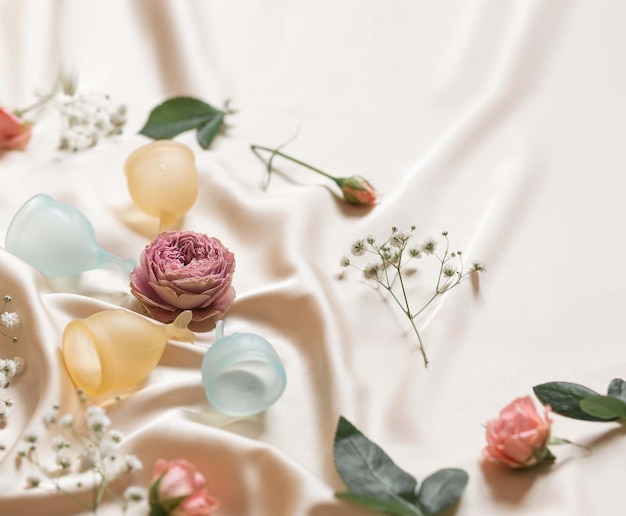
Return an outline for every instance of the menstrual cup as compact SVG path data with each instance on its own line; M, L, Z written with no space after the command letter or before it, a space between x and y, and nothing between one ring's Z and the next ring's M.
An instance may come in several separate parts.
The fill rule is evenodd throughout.
M27 201L14 216L8 228L5 243L6 250L27 262L49 277L63 277L75 275L88 270L104 267L118 268L127 278L136 263L131 259L122 259L100 248L97 244L94 229L89 221L82 212L66 204L61 203L46 194L38 194Z
M223 337L223 321L219 320L216 327L216 342L206 351L201 367L203 384L208 400L213 407L224 414L235 416L248 416L267 410L282 394L286 385L286 373L275 350L268 341L258 335L250 333L235 333L227 337Z
M151 216L159 218L159 228L161 232L169 227L189 210L196 200L198 192L198 175L193 154L190 148L183 144L169 140L159 140L141 147L133 152L127 159L124 166L129 193L136 206L145 213Z
M113 309L100 312L83 319L76 319L67 324L63 335L62 350L67 369L75 385L89 395L100 395L113 391L120 391L134 386L147 377L160 360L168 340L173 339L192 343L195 339L193 332L187 328L192 316L192 311L184 311L170 324L164 325L152 321L141 315L121 309Z

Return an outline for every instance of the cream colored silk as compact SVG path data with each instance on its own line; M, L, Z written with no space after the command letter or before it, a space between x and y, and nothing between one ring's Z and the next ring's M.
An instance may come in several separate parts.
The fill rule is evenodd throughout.
M575 447L554 447L558 462L551 468L520 473L483 462L484 424L515 397L532 395L532 385L554 380L578 382L602 392L612 378L626 376L624 301L624 120L626 115L625 4L613 1L517 0L391 0L93 1L0 0L0 105L21 108L51 86L61 65L77 71L80 91L106 93L129 107L125 134L76 154L57 150L60 119L52 108L41 115L26 151L0 153L0 245L13 214L33 194L46 193L81 210L93 224L100 246L119 256L137 258L158 227L131 204L122 167L129 154L150 140L138 134L152 107L173 95L191 95L220 106L227 98L238 112L228 118L228 130L203 152L190 132L175 138L193 148L199 172L199 198L178 227L218 237L236 256L236 299L226 318L226 332L259 332L275 346L287 371L288 385L281 399L263 415L240 419L220 415L209 406L201 386L200 365L204 351L214 340L214 330L196 331L197 344L169 344L156 370L130 395L111 407L112 426L126 435L122 451L137 454L145 466L120 484L147 484L156 458L186 458L203 472L224 516L356 516L370 513L333 497L345 487L334 467L332 445L337 419L343 414L419 480L444 466L464 468L471 477L455 515L560 516L610 514L621 500L626 442L618 425L577 422L554 415L553 434L592 447L591 455ZM83 514L74 502L53 492L24 489L28 468L14 460L27 431L36 431L46 441L40 418L56 402L66 411L79 408L60 354L62 330L70 320L117 307L141 311L126 282L113 270L90 271L75 278L52 280L0 249L0 295L10 294L22 321L17 345L1 339L0 357L24 356L28 369L4 393L15 400L10 422L0 433L0 516ZM369 234L385 238L391 226L413 226L418 240L448 230L453 247L487 264L488 272L445 296L419 322L432 364L425 370L407 319L354 271L341 269L339 262L354 240ZM379 189L380 203L370 211L344 204L332 182L279 158L267 191L264 164L249 149L250 144L278 146L298 134L284 151L337 175L363 174ZM436 278L417 274L415 296L427 294ZM116 504L107 502L100 514L120 514ZM128 514L146 514L146 504Z

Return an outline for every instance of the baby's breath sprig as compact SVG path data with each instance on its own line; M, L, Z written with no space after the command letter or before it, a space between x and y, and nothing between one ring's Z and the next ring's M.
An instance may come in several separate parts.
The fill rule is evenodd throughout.
M21 375L25 368L25 362L22 357L16 356L14 358L8 359L0 358L0 388L4 389L8 388L14 377ZM21 323L19 315L15 312L7 311L7 306L12 300L11 295L5 295L2 299L3 303L0 309L0 326L9 330L13 330L19 327ZM0 400L0 429L6 426L9 418L10 412L15 402L10 398L1 397ZM0 329L0 334L14 343L18 342L18 337Z
M57 430L50 443L54 456L54 465L46 465L40 460L38 452L39 436L31 432L26 433L24 437L27 447L18 452L18 457L32 465L35 471L27 477L27 488L49 488L72 499L95 515L105 496L109 496L118 502L125 513L130 503L139 502L146 499L147 491L139 486L129 486L120 497L113 488L113 484L123 475L143 468L142 463L135 455L127 454L120 457L117 449L124 437L121 432L110 428L111 420L104 409L97 405L87 405L87 398L79 389L78 394L84 410L81 418L77 418L71 413L60 414L60 405L55 405L43 415L43 423L47 431ZM88 500L76 494L62 479L72 472L92 475L92 499ZM75 488L81 488L84 484L79 479Z
M121 134L126 123L126 105L114 103L109 95L92 93L86 94L77 92L77 79L75 75L61 72L51 92L44 95L40 95L37 101L25 108L15 110L14 114L20 118L30 118L26 115L36 114L50 105L55 107L60 114L62 126L58 148L75 152L95 146L104 138ZM32 124L32 120L27 121Z
M428 238L418 245L408 246L415 230L415 226L411 226L410 231L404 231L392 226L390 236L380 243L372 236L356 240L351 247L351 254L358 257L368 254L374 256L374 260L361 267L356 265L345 255L340 262L343 267L353 267L362 272L366 278L374 281L386 290L407 317L417 338L425 366L428 366L429 361L422 338L416 324L415 320L437 297L450 291L469 275L487 270L484 263L478 261L472 262L469 270L465 270L462 251L451 251L447 230L442 233L445 243L443 254L437 252L438 242L432 238ZM432 256L439 262L439 271L434 293L418 310L412 308L409 301L403 271L411 260L421 258L425 255Z

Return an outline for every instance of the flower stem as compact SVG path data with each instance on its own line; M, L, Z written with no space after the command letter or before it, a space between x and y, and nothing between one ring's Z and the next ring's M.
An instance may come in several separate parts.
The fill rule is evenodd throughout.
M261 150L273 153L272 154L272 157L276 155L280 156L302 166L306 167L310 170L322 175L332 180L336 183L341 187L341 179L333 176L309 164L282 152L277 149L273 149L268 147L253 144L250 146L253 151Z
M19 109L14 110L14 114L20 118L21 118L26 114L31 111L44 107L56 94L56 92L54 92L41 97L37 102L26 107L27 108Z

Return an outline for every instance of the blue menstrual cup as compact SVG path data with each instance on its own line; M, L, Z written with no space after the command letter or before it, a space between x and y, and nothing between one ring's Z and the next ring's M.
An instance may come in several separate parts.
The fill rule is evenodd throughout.
M202 362L202 382L209 402L215 409L225 414L238 417L254 415L268 409L282 394L286 385L286 376L285 371L275 350L265 339L255 334L247 333L235 333L227 337L223 337L223 321L219 320L216 327L216 342L208 348Z
M105 251L97 245L94 229L89 221L82 212L68 205L59 202L46 194L38 194L27 201L14 216L7 231L5 243L6 250L30 264L49 277L63 277L72 276L88 270L106 267L117 268L127 277L135 266L134 260L120 258Z

